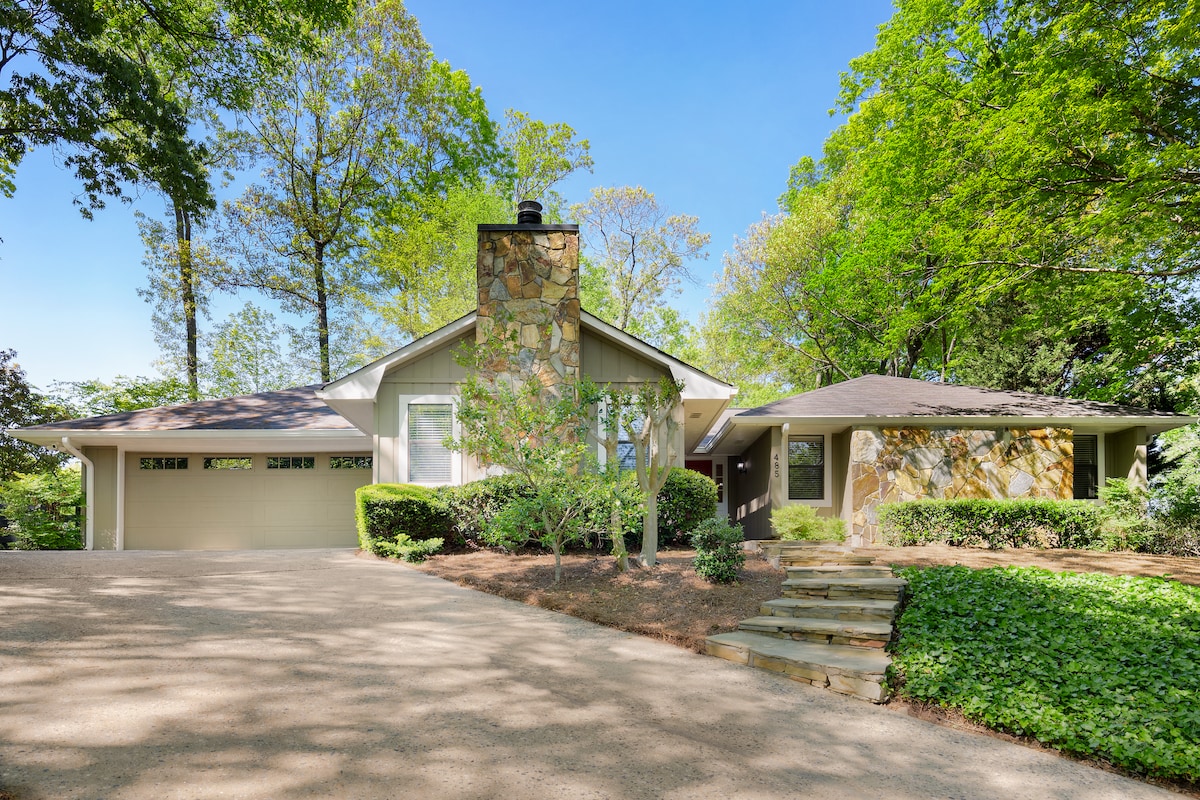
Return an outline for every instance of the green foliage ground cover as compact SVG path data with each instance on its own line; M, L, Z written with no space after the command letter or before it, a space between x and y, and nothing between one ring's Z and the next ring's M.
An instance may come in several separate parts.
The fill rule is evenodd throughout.
M1036 568L1007 567L975 571L957 566L901 569L897 573L909 581L911 598L901 616L893 666L901 696L960 710L966 717L1002 731L1029 736L1062 751L1107 761L1137 774L1200 784L1200 589L1164 579L1051 572Z

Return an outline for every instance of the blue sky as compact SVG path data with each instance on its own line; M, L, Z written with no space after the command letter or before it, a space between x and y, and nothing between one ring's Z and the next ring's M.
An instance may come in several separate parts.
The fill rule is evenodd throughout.
M775 209L791 167L802 155L818 155L823 141L841 119L829 116L848 60L873 48L875 32L892 15L889 1L857 0L835 4L782 0L757 0L751 3L662 1L544 4L411 0L407 3L438 58L468 72L497 119L511 106L547 122L566 122L591 143L595 172L573 177L558 188L570 201L583 201L594 186L642 185L672 212L694 214L712 238L708 259L691 264L699 283L672 302L693 321L703 311L723 255L747 227ZM79 188L47 150L30 154L17 173L17 195L0 203L0 349L14 348L31 382L45 391L53 382L152 374L157 351L152 337L149 306L135 294L146 281L133 209L155 217L164 214L163 202L151 193L127 205L115 201L88 223L71 204ZM214 317L221 317L255 296L248 294L216 303ZM231 185L221 196L236 195L240 187Z

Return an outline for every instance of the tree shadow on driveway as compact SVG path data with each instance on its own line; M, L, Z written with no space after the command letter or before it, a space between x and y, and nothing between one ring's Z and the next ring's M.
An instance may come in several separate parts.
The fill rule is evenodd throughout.
M19 798L552 798L861 797L1131 798L1169 796L1154 787L994 739L935 726L766 674L460 587L395 564L356 558L351 550L241 553L0 553L0 788Z

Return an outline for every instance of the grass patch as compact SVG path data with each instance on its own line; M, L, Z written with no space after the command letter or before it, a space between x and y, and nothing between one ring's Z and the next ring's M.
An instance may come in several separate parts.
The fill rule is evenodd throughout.
M898 569L910 583L910 600L901 617L893 664L900 695L958 710L968 718L1002 731L1031 737L1065 752L1102 759L1138 774L1195 784L1200 780L1200 589L1164 579L1052 572L1030 566L975 570L959 566Z

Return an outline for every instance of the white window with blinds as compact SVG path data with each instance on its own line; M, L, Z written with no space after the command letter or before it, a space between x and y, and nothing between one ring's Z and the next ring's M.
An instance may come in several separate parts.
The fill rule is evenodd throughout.
M461 482L457 454L445 447L444 440L454 434L453 404L447 397L445 402L426 401L426 397L405 404L405 419L402 428L406 435L407 482L413 483L442 485Z
M787 496L789 500L806 502L816 505L828 505L825 437L821 435L813 436L789 436L787 443Z

